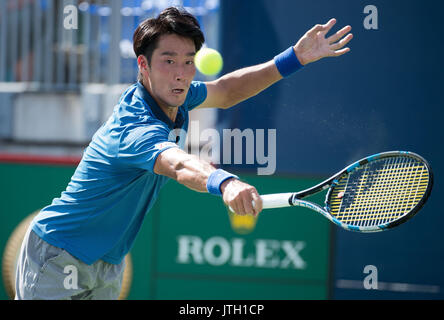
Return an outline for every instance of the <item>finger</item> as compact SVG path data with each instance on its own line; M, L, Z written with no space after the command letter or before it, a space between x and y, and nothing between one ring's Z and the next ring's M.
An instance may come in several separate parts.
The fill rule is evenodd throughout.
M324 31L324 26L319 24L316 25L306 33L308 34L306 35L311 36L315 36L317 33L322 31L323 29Z
M342 48L350 42L353 37L353 34L349 34L344 38L342 39L338 42L331 45L330 44L330 49L334 51L336 51Z
M239 215L244 215L243 210L242 212L242 207L241 207L237 204L239 203L233 202L230 206L231 211Z
M336 23L336 19L332 18L334 19L330 19L324 26L323 24L323 31L322 29L321 34L325 35L326 34L327 34Z
M241 210L240 209L237 201L236 200L232 200L228 201L224 200L224 201L228 207L229 210L234 213L240 213Z
M250 197L244 197L243 200L243 204L245 209L245 213L255 215L255 211L252 202L253 201L252 197L248 196Z
M257 192L254 192L252 195L253 199L254 215L256 216L262 211L263 207L263 205L262 200Z
M350 51L350 47L349 49L348 47L343 49L335 51L334 52L332 56L336 56L334 57L340 56Z
M248 212L245 207L245 205L243 197L238 197L235 201L236 213L240 215L246 215Z
M352 27L350 26L346 26L327 39L329 44L335 43L336 42L342 38L345 35L351 31Z

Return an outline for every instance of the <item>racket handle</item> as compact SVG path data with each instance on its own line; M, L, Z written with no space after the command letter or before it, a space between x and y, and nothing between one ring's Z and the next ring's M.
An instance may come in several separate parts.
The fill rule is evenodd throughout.
M293 193L281 193L277 194L273 194L263 195L261 197L263 204L263 209L279 208L291 206L289 200Z
M289 200L293 193L280 193L278 194L272 194L264 195L260 196L262 200L263 204L263 209L267 209L278 208L287 207L291 206ZM255 203L253 199L252 202L253 208L255 205ZM230 206L229 208L233 213L234 211Z

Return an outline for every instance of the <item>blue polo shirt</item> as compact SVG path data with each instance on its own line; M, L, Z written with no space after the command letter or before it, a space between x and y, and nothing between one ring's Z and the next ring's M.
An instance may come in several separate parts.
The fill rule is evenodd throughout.
M154 173L153 169L157 156L165 150L174 147L184 147L185 136L189 121L188 112L206 100L207 91L204 83L196 81L192 83L184 104L179 107L175 123L170 120L143 86L139 83L133 85L124 92L107 122L95 133L65 191L48 206L42 209L31 224L33 230L48 243L64 249L87 264L91 264L100 259L113 264L119 264L131 248L145 216L154 204L160 190L169 178ZM179 132L183 133L179 140L176 135Z

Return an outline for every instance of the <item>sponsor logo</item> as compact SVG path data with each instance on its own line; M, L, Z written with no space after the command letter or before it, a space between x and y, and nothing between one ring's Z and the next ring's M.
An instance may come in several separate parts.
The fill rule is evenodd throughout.
M300 252L307 246L305 241L282 240L268 239L256 239L253 244L247 243L245 239L239 238L226 239L220 236L216 236L206 239L193 235L178 235L177 240L178 248L176 262L180 264L193 264L218 266L229 265L239 267L273 268L280 269L298 269L302 270L307 268L307 264Z

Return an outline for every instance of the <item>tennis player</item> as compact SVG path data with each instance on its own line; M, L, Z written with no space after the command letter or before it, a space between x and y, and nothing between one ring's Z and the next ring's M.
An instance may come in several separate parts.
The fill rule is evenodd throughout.
M205 41L196 18L182 9L166 8L158 17L143 21L134 32L133 43L139 70L138 81L124 92L107 122L95 133L65 191L35 217L24 239L18 261L16 281L16 299L115 299L119 296L124 268L124 258L131 248L145 216L151 209L162 187L169 179L173 179L191 189L219 196L239 214L259 214L263 207L256 188L239 180L236 175L214 167L209 163L183 151L185 139L173 133L187 130L190 110L201 108L228 108L255 95L285 77L289 76L305 65L325 57L342 55L350 50L344 46L352 39L349 25L326 39L327 32L336 24L334 19L323 25L317 25L307 32L297 43L267 62L230 73L210 82L193 82L195 74L194 57ZM67 269L76 270L77 282L67 284Z

